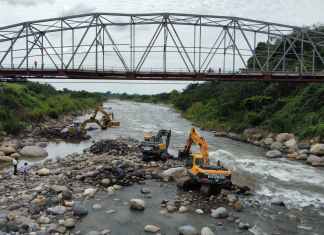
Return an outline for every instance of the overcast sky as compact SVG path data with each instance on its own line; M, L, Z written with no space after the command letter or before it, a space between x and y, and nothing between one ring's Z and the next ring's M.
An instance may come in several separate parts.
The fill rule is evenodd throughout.
M244 17L299 26L306 26L324 23L324 0L159 0L80 0L0 0L0 26L31 20L83 13L96 12L144 13L151 12L170 12L193 13ZM109 89L120 92L129 90L129 85L115 85L113 89L111 85L102 84L99 86L90 88L101 91ZM155 93L161 91L168 91L174 88L181 89L185 86L172 84L173 85L158 85L158 87L151 90ZM133 85L132 92L150 93L150 86L141 84L137 86ZM78 89L89 88L89 84L77 86ZM65 86L72 87L68 84L61 84L60 87Z

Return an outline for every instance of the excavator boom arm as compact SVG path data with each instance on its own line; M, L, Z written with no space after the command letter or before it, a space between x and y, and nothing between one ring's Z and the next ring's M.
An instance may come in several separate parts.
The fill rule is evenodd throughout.
M194 143L200 147L200 152L203 158L204 163L207 164L208 164L208 144L206 140L201 136L195 128L192 128L188 137L186 145L184 149L184 153L189 154L191 148L193 143Z

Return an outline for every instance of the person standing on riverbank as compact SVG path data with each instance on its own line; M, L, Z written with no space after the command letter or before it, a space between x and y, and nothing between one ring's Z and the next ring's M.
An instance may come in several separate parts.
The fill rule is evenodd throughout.
M15 158L13 158L12 162L14 170L13 174L16 175L18 175L18 160L15 156Z
M27 179L29 168L28 164L29 163L25 162L21 169L21 171L23 175L24 182L27 183Z

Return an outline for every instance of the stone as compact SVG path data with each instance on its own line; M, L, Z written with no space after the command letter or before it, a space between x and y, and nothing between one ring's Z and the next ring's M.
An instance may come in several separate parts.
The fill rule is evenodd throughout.
M37 175L42 176L48 176L50 174L50 170L46 168L43 168L39 170L36 172Z
M282 153L278 150L271 150L272 151L269 151L266 153L266 157L271 158L278 158L282 157Z
M90 231L85 235L99 235L101 234L97 231Z
M241 200L237 200L233 205L233 208L237 211L239 212L242 211L243 207L241 202L239 201Z
M88 215L88 211L87 208L82 205L80 204L82 203L76 202L75 202L72 207L73 214L76 216L81 217Z
M50 187L50 191L51 190L58 194L59 193L64 192L62 191L67 191L69 190L66 186L62 185L51 185Z
M178 209L179 213L184 213L188 212L189 209L185 206L180 206L179 211Z
M41 224L49 224L50 223L50 219L49 218L45 216L41 216L38 220L38 223Z
M232 194L228 194L227 197L228 202L231 203L235 203L233 202L237 201L237 199L236 195Z
M190 225L185 225L178 228L179 235L199 235L198 231L197 230L194 226Z
M14 147L10 146L4 146L0 147L0 152L2 152L6 155L10 155L16 152L16 149Z
M284 143L284 144L288 149L291 153L292 152L299 150L298 149L297 141L293 138L291 139L290 139L285 142Z
M18 159L22 156L20 154L16 152L17 153L13 153L9 156L12 158ZM1 154L0 153L0 155L1 155Z
M211 212L211 216L214 218L224 218L228 217L229 214L226 208L222 207L220 207L216 209L212 209Z
M291 160L297 160L299 156L299 154L295 152L293 153L291 153L287 155L287 158Z
M7 164L12 162L13 160L14 159L8 156L0 156L0 163Z
M147 232L152 233L156 233L160 231L160 227L156 225L147 225L144 227L144 231Z
M83 196L88 197L94 197L95 193L96 195L97 189L93 188L87 188L89 189L85 189L83 195Z
M150 194L151 192L151 190L150 189L145 187L146 188L142 188L141 191L142 194Z
M132 199L129 201L129 205L130 209L135 210L141 211L145 210L145 204L144 200L140 199Z
M75 224L75 220L72 218L67 218L66 220L65 218L63 225L64 223L64 226L68 229L74 228L76 223Z
M38 195L35 199L30 202L33 204L34 204L39 207L45 206L47 203L47 199L42 195Z
M283 149L283 144L279 142L273 142L270 147L271 150L279 150L279 151Z
M307 159L307 161L306 162L311 165L314 166L324 166L324 158L322 157L321 157L314 155L310 155Z
M188 175L187 170L185 167L177 167L175 168L171 168L162 172L161 177L165 180L169 181L170 180L175 180L176 178L180 178Z
M109 187L107 186L111 185L111 180L108 178L103 179L101 181L101 185L106 186L104 187Z
M268 137L263 140L263 141L265 145L270 146L273 144L274 140L272 138Z
M43 158L47 157L48 155L47 151L44 149L38 146L26 146L21 149L20 154L26 157Z
M107 235L111 233L111 230L107 229L103 230L102 230L100 234L103 235Z
M102 209L102 208L101 204L95 204L91 207L95 210L97 210Z
M201 230L201 235L214 235L214 232L208 227L203 227Z
M324 144L315 144L311 146L310 152L315 155L319 156L323 156L324 154Z
M244 230L248 230L251 226L247 223L239 222L238 227L239 229Z
M166 206L168 212L171 213L172 213L177 211L177 207L171 204L168 204L167 207Z
M295 138L296 137L292 134L288 133L281 133L276 136L276 141L282 143L283 143L291 139Z
M47 212L50 214L57 215L62 215L66 212L66 208L63 206L57 206L53 207L47 208Z
M195 212L196 213L200 215L204 214L204 211L201 209L196 209Z
M298 144L298 148L304 150L302 149L307 149L307 150L311 148L310 144L306 142L299 142Z

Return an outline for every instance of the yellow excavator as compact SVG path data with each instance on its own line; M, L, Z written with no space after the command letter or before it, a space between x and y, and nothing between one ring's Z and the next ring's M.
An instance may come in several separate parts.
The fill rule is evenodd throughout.
M111 112L106 112L103 107L102 105L98 105L96 108L94 113L88 119L84 121L80 124L76 124L76 125L70 128L69 132L72 133L77 133L81 135L86 135L87 131L86 126L87 128L87 124L91 123L95 123L96 124L103 130L108 129L106 128L116 127L120 126L120 122L114 121L114 114ZM96 118L99 112L103 115L102 116L100 120Z
M200 191L205 194L209 194L212 192L219 192L221 188L229 188L232 186L231 179L232 174L230 170L225 168L219 160L215 165L210 164L209 159L208 148L208 144L206 140L201 136L195 128L192 128L188 137L187 142L183 150L179 152L178 158L182 160L186 160L186 165L190 178L190 179L185 182L182 182L182 187L186 187L190 184L197 185L200 187ZM200 151L196 153L191 153L191 148L193 144L199 145Z

